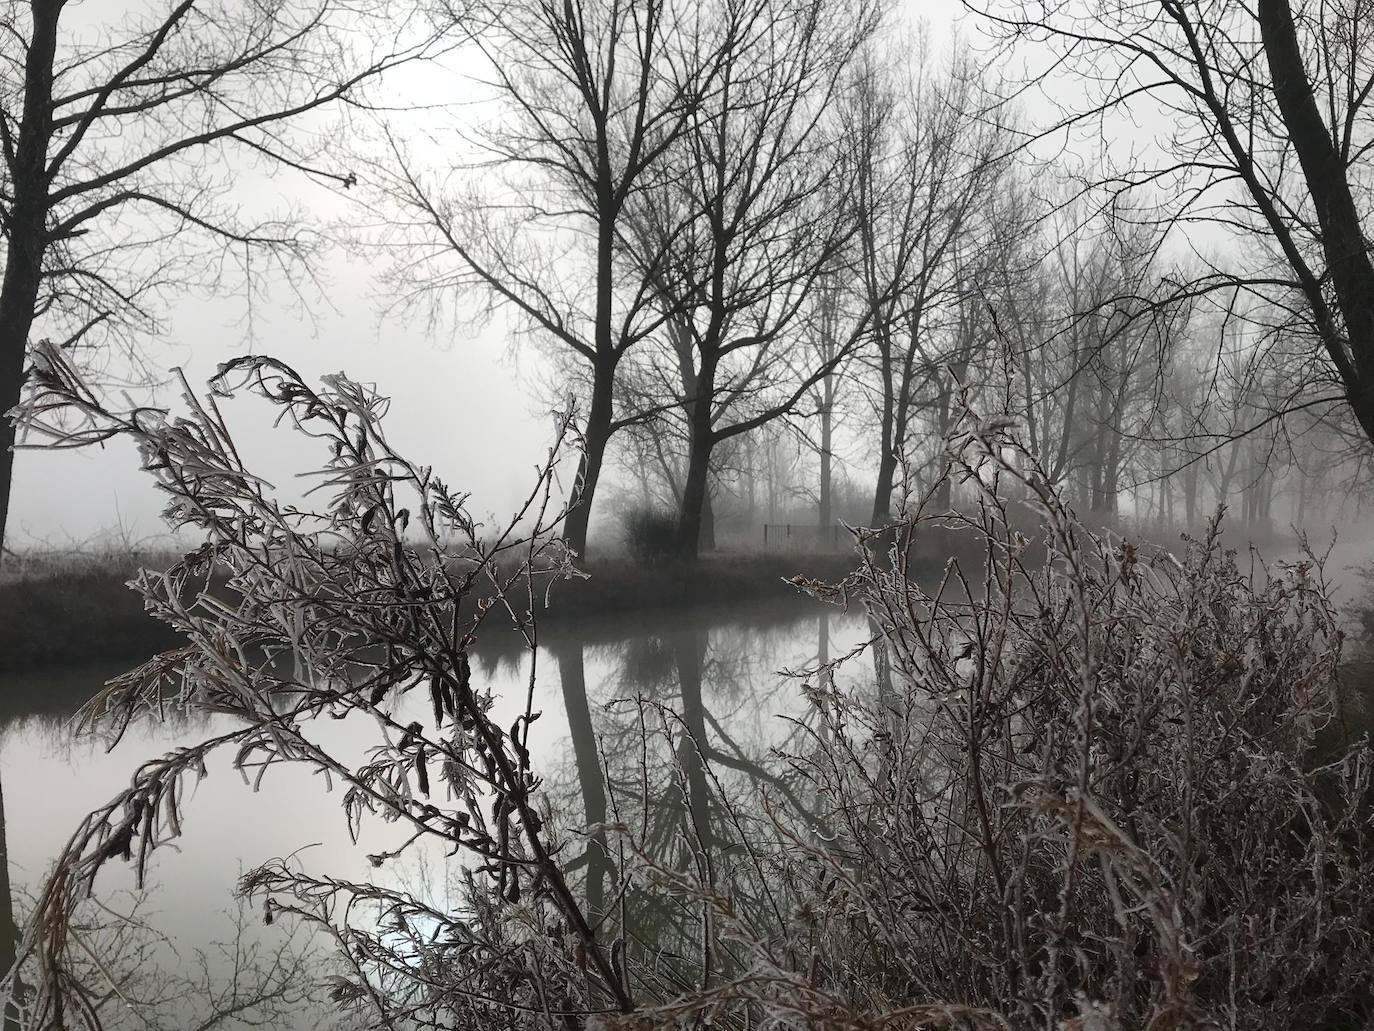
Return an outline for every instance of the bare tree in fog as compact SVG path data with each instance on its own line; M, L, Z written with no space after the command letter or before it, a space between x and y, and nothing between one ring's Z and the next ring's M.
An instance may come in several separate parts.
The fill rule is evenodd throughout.
M819 277L786 345L775 348L769 363L753 367L743 384L771 401L780 383L812 382L809 389L773 418L744 433L725 436L712 446L698 533L699 550L715 549L717 502L742 503L745 525L753 525L758 506L757 487L761 473L770 493L768 521L773 521L779 488L794 499L802 494L814 499L821 529L832 524L834 418L852 341L845 339L845 321L840 313L839 273L829 272ZM693 338L681 319L666 325L661 348L644 348L628 366L620 384L622 411L643 413L641 418L628 418L621 449L626 468L639 486L641 508L682 512L692 449L692 416L697 385L697 366ZM779 438L787 438L795 462L806 451L819 457L818 485L775 482ZM732 413L736 419L759 414L760 408L739 388ZM814 434L807 429L812 421L818 425Z
M694 16L662 0L579 0L573 3L442 5L448 32L470 36L484 57L500 112L475 132L476 163L453 174L489 173L487 187L456 187L448 175L428 175L397 143L379 173L398 163L389 192L414 221L394 227L407 249L397 274L409 291L444 301L478 295L518 316L550 349L587 405L582 427L584 448L565 536L573 548L585 554L588 524L608 442L620 427L614 401L621 364L629 350L660 327L664 316L650 305L650 287L663 255L648 256L642 268L619 257L616 247L629 203L662 176L663 152L682 136L721 59L709 46L695 47Z
M812 388L808 406L814 411L817 425L815 437L802 437L813 447L818 460L816 491L817 530L821 540L834 524L834 465L836 441L836 416L846 378L848 364L844 338L843 295L832 275L823 280L815 295L807 344L814 353L814 364L825 370L824 375Z
M1078 423L1080 494L1083 508L1099 518L1116 518L1123 486L1153 420L1162 377L1181 319L1186 323L1187 310L1181 306L1151 303L1159 234L1124 221L1108 211L1099 224L1089 257L1096 294L1085 308L1068 313L1075 332L1081 333L1080 363L1071 374L1082 378L1082 401Z
M1119 174L1103 175L1103 186L1118 194L1148 183L1163 198L1161 210L1141 212L1139 216L1166 225L1203 223L1225 231L1241 244L1239 260L1215 264L1181 288L1183 293L1241 290L1292 312L1315 350L1325 356L1321 378L1335 382L1367 438L1374 439L1374 270L1369 233L1371 112L1374 53L1365 40L1371 13L1361 0L1291 6L1289 0L1260 0L1254 7L1218 0L1137 4L1117 0L1085 6L1069 0L1032 4L1019 0L970 4L1005 31L1008 41L1047 44L1078 77L1071 85L1074 98L1050 133L1078 126L1096 132L1103 112L1121 110L1162 126L1157 135L1157 156Z
M1161 234L1111 209L1096 211L1054 192L1040 201L1030 196L1025 185L1008 178L1002 203L996 206L988 243L979 254L973 281L981 285L976 299L986 306L990 352L969 374L979 385L982 409L1007 411L1024 427L1026 445L1041 463L1041 474L1067 494L1072 490L1080 510L1099 521L1117 519L1122 495L1160 478L1158 449L1173 357L1189 327L1192 307L1184 302L1163 303Z
M66 0L8 1L0 14L0 224L6 249L0 290L0 413L18 403L29 340L35 326L53 338L94 348L133 343L133 332L155 328L159 303L172 289L219 285L232 264L252 279L270 276L293 283L306 271L313 240L297 221L255 216L246 211L234 180L258 168L291 168L322 182L348 187L354 180L325 157L321 140L301 123L316 111L358 99L359 89L388 69L425 53L429 42L403 19L392 21L381 8L319 0L244 5L223 0L181 0L91 26L68 14ZM0 540L3 544L12 475L14 428L9 417L0 419Z
M686 414L689 449L679 515L678 552L697 555L712 458L717 446L788 414L839 360L797 373L792 351L813 291L852 237L849 183L852 169L837 121L837 101L848 83L854 58L875 27L877 10L868 4L857 10L823 0L794 5L768 0L710 7L698 44L719 53L722 65L712 90L703 95L682 138L664 153L668 170L633 206L634 231L623 244L640 268L654 271L655 298L671 327L659 342L666 362L681 366L691 392L663 403L680 403Z
M934 380L952 375L932 341L943 310L971 285L961 275L956 256L997 178L993 151L998 142L979 109L987 100L967 59L954 57L946 67L936 66L924 45L915 59L920 67L873 67L862 77L851 114L851 132L858 158L857 188L859 265L863 304L871 319L871 348L865 349L854 366L877 414L879 442L872 517L873 525L883 525L891 518L892 496L917 412L917 392ZM944 383L946 406L954 383Z

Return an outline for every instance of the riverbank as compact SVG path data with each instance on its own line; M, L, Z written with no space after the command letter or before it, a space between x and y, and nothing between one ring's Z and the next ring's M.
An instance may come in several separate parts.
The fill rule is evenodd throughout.
M142 567L164 569L176 559L174 552L109 552L97 554L49 554L40 561L7 559L0 576L0 672L64 668L113 660L138 660L180 643L169 628L147 615L138 596L125 585ZM859 561L853 552L716 553L696 560L605 558L585 564L586 578L554 583L547 609L538 613L542 629L581 628L610 616L629 616L768 605L807 607L816 603L787 580L798 576L836 583L854 569ZM925 526L914 545L909 569L914 577L935 576L953 555L979 567L982 562L976 534ZM1178 532L1135 528L1127 537L1164 548L1178 547ZM1292 543L1267 540L1270 557L1292 550ZM1248 543L1237 531L1228 527L1234 548Z
M169 556L111 556L101 561L33 568L0 583L0 672L69 667L123 658L135 661L179 644L176 634L144 611L141 599L125 585L142 565L161 569L174 560ZM844 554L711 555L695 561L663 560L647 563L618 558L590 562L585 568L587 578L554 583L547 609L540 613L541 627L568 628L600 618L761 605L803 606L816 604L786 580L794 575L835 582L854 568L855 556Z

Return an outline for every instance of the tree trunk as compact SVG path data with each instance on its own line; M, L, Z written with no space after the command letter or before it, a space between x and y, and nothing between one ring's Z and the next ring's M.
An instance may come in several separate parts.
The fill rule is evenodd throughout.
M949 383L942 388L936 408L936 426L934 435L937 440L943 441L950 430L953 383ZM947 475L941 475L932 498L933 507L935 512L944 512L952 509L952 478Z
M745 456L746 516L745 515L746 536L754 534L756 530L757 516L757 448L753 434L746 434L744 442Z
M827 374L822 381L822 402L820 414L820 471L818 517L818 536L822 545L827 541L833 523L832 502L832 448L834 387L833 374Z
M612 416L612 390L614 378L614 365L598 362L595 368L592 402L584 432L584 452L579 464L571 507L565 522L564 536L569 546L585 559L587 553L587 537L593 502L609 439Z
M1233 442L1228 450L1227 460L1217 488L1217 501L1219 505L1229 505L1231 500L1231 493L1230 486L1235 474L1240 446L1240 442Z
M1184 473L1184 488L1185 516L1187 528L1191 529L1196 526L1198 493L1200 477L1199 462L1191 459Z
M1158 471L1159 479L1157 484L1158 500L1158 516L1160 524L1166 529L1172 529L1175 521L1174 516L1174 499L1173 484L1168 466L1167 452L1161 447L1158 457Z
M716 548L716 523L713 501L713 495L708 476L708 482L703 504L702 519L699 535L699 550L703 552L713 552Z
M899 452L905 445L911 414L910 398L911 388L911 377L905 375L895 400L894 410L886 428L883 454L880 459L878 486L875 491L874 526L884 526L892 520L892 497L895 491L895 477L899 462Z
M599 186L597 199L598 225L596 283L596 300L592 396L584 436L584 454L578 469L571 509L565 523L565 540L581 556L586 558L588 532L596 491L607 445L610 439L613 414L615 380L619 358L615 346L614 323L614 262L617 214L613 200L613 174L602 159L598 175Z
M777 482L777 461L776 454L777 442L774 438L769 440L765 455L765 477L767 489L767 509L766 522L773 525L777 522L778 497Z
M701 629L676 634L673 648L681 692L681 713L683 726L686 732L678 750L678 760L683 772L687 795L685 800L687 815L695 830L696 840L709 849L714 840L710 820L710 800L706 758L707 744L705 710L702 688L704 662L708 646L707 633Z
M699 555L701 544L703 517L708 487L710 454L713 442L709 430L704 434L693 433L690 448L688 468L679 516L677 549L680 556L693 559Z
M871 523L875 527L884 527L891 519L891 501L897 461L895 452L885 441L879 461L878 476L875 491Z
M62 4L53 0L35 0L30 6L33 22L33 37L26 56L23 113L15 145L11 174L13 201L9 211L8 244L4 276L0 289L0 413L10 411L20 400L29 338L41 283L43 259L47 244L46 225L49 201L47 154L52 128L51 102L58 21ZM9 418L0 417L0 546L6 542L6 525L12 487L15 427Z
M1120 507L1121 441L1121 432L1116 426L1110 430L1110 439L1107 458L1103 471L1103 498L1102 510L1107 517L1113 521L1118 518Z
M711 425L710 396L709 386L714 382L714 366L704 361L697 375L695 395L689 403L689 447L688 466L679 515L677 550L679 555L686 558L696 558L700 552L703 515L707 495L711 454L715 441Z
M1294 496L1294 505L1293 522L1300 530L1304 528L1307 518L1308 497L1314 486L1312 478L1304 471L1300 471L1298 488Z
M882 381L883 398L879 418L880 441L879 446L879 462L871 520L872 527L884 527L891 520L891 499L897 462L895 423L896 410L894 385L892 380L891 345L880 336L880 364L879 375Z
M1052 484L1058 485L1068 472L1073 454L1072 450L1075 436L1075 422L1078 394L1079 376L1072 376L1069 381L1063 416L1063 421L1056 456L1048 477Z
M1336 148L1312 92L1288 0L1258 0L1257 15L1276 100L1304 174L1321 230L1321 242L1331 281L1341 311L1354 368L1343 373L1349 401L1367 437L1374 441L1374 265L1347 175L1346 161ZM1335 358L1344 347L1340 341L1324 341Z
M1101 522L1109 519L1112 514L1111 505L1113 499L1110 494L1108 479L1109 471L1109 443L1107 439L1109 432L1099 408L1098 426L1090 458L1091 464L1089 474L1091 490L1089 510L1094 520Z

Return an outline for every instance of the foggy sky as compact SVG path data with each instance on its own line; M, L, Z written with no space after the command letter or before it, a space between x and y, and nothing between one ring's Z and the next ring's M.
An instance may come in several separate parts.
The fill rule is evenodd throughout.
M532 465L544 456L552 436L552 423L520 381L540 362L532 347L523 344L513 356L499 321L478 332L381 319L369 270L336 254L328 300L339 312L316 308L314 325L288 311L284 300L255 312L251 338L244 323L244 298L193 299L174 312L164 340L148 345L149 358L159 367L183 366L193 387L201 388L220 362L252 351L280 357L314 384L323 375L344 370L354 380L373 383L394 402L385 424L389 439L415 461L431 465L453 488L472 491L474 514L502 513L529 489ZM152 477L140 471L134 447L120 440L95 449L18 452L10 520L16 546L70 546L120 529L137 538L166 531L159 514L166 499L154 489ZM289 429L270 430L268 407L245 399L225 409L238 432L236 438L278 487L288 486L295 471L317 458L304 440L292 442ZM179 410L178 388L169 384L156 391L156 403Z

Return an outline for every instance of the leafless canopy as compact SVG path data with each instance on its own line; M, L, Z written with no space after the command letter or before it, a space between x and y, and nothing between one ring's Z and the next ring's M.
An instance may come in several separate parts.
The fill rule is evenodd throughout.
M1371 10L1363 0L1290 4L1290 0L1241 5L1228 0L1035 4L1007 1L971 5L1003 31L1008 46L1026 43L1045 49L1075 78L1051 80L1074 93L1061 101L1062 117L1041 130L1054 139L1083 127L1111 142L1129 134L1133 155L1093 182L1113 194L1131 196L1139 218L1192 233L1205 267L1177 287L1180 295L1248 293L1292 318L1278 321L1281 334L1298 334L1323 357L1320 378L1338 384L1366 438L1374 436L1374 262L1370 252L1371 162L1374 58L1366 40ZM1209 227L1242 245L1237 260L1218 256L1204 234Z
M253 203L245 182L286 168L325 184L348 187L357 180L326 144L342 105L364 103L363 89L387 71L438 49L432 32L387 5L310 0L275 3L179 0L140 14L76 8L62 0L10 1L0 8L0 220L5 246L0 302L0 410L7 411L18 401L31 332L88 346L87 361L114 370L111 347L138 358L137 335L156 328L171 291L216 290L243 283L251 293L267 282L300 288L319 242L297 213ZM0 426L0 541L10 492L12 426L7 418Z

